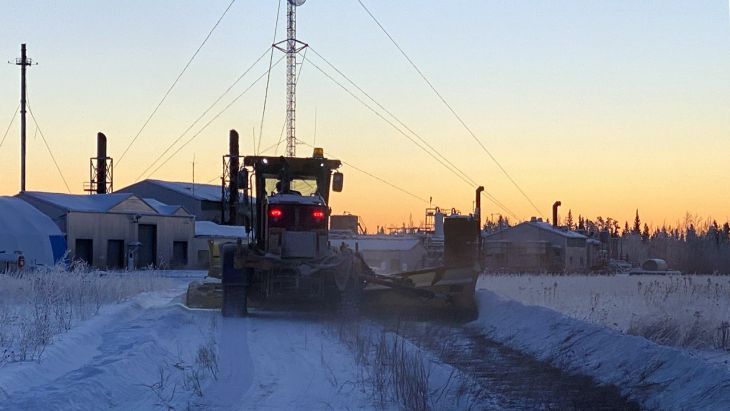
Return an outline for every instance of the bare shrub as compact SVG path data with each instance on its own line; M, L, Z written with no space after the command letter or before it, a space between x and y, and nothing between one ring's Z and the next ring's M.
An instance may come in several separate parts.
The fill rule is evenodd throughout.
M414 347L404 338L397 334L366 325L358 321L339 321L332 324L333 332L353 354L356 362L365 371L359 382L362 388L368 391L379 406L385 408L389 404L397 404L400 408L408 410L426 410L435 408L431 390L431 368L419 350ZM444 391L444 387L435 392Z
M142 292L160 290L169 286L169 280L162 277L156 272L112 273L90 270L82 262L72 266L73 270L68 271L59 266L33 271L0 275L0 324L0 366L11 362L40 360L45 350L56 336L72 329L75 325L96 315L103 306L120 302Z

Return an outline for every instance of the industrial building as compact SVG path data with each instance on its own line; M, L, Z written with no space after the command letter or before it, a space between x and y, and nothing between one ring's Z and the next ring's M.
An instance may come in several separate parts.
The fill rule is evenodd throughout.
M151 199L144 199L129 193L78 195L25 191L17 196L48 216L66 236L67 247L73 260L81 260L95 267L112 269L158 267L183 268L195 263L189 259L190 247L195 231L195 219L184 207L167 205Z
M166 204L179 204L198 219L220 223L222 206L221 205L222 190L220 185L205 184L182 182L173 182L151 179L147 179L118 190L117 193L131 193L141 198L151 198Z
M150 198L166 204L179 204L199 221L211 221L219 224L223 223L223 212L224 208L223 201L224 192L221 185L217 185L183 182L175 182L147 179L118 190L117 193L131 193L141 198ZM239 214L238 221L242 224L249 219L250 211L241 206L238 210Z
M534 217L532 220L507 229L502 230L484 237L484 249L487 268L492 271L568 273L587 272L599 256L600 242L590 239L586 236L576 232L554 226Z
M52 266L57 262L61 261L66 251L66 243L63 234L57 225L46 215L24 201L13 197L0 197L0 271L17 269L19 260L28 268L35 268L41 266Z
M423 243L422 239L414 237L402 237L378 235L357 235L330 239L331 246L339 247L343 244L352 249L360 252L368 265L380 274L386 274L423 268L427 258L427 250Z

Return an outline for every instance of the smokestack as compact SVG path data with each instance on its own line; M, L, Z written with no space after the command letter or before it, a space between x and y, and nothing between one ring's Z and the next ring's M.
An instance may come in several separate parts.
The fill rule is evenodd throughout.
M481 194L484 190L484 186L480 186L476 189L475 208L475 216L477 223L477 233L478 253L481 253L482 247L482 237L481 232L482 228L481 215Z
M229 214L229 225L237 225L237 207L239 200L238 174L240 165L239 162L239 135L236 130L231 129L229 135Z
M481 231L481 194L484 190L484 186L480 186L476 189L475 208L475 216L479 224L479 228Z
M107 194L107 168L106 164L107 154L107 138L103 133L99 132L97 134L97 171L96 194Z
M553 227L557 227L559 226L558 221L558 207L562 206L561 201L556 201L553 205L552 211L553 213Z

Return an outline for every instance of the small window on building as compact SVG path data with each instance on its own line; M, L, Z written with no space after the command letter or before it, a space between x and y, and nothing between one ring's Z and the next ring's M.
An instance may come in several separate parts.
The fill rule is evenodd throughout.
M567 246L570 247L577 247L575 248L581 247L585 247L586 245L586 239L584 238L568 238L567 241Z
M216 202L203 200L202 202L201 200L201 209L204 211L217 211L221 210L221 204L220 202Z
M188 241L173 241L173 254L171 264L172 268L185 268L188 264Z
M570 264L572 265L573 263L573 258L574 257L570 256L569 259Z

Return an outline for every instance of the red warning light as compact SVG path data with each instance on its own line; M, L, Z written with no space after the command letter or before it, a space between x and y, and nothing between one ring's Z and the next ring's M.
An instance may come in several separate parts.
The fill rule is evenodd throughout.
M273 208L269 210L269 216L277 219L282 217L283 216L283 212L281 209L275 208Z
M315 210L312 212L312 216L316 219L319 220L324 219L325 215L324 211L320 210Z

